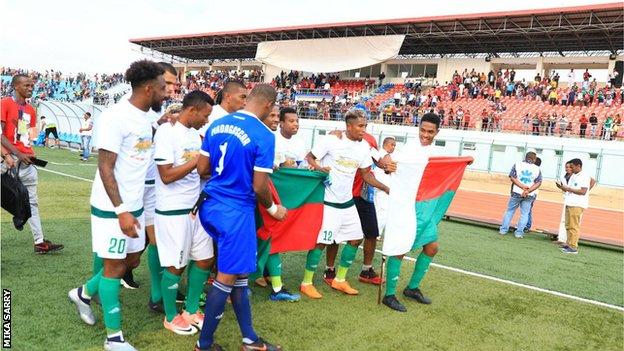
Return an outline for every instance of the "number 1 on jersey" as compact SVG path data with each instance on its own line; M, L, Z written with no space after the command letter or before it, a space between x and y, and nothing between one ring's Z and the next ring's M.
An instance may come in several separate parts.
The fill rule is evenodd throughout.
M224 159L226 154L227 148L227 141L219 146L219 148L221 152L221 156L218 162L218 166L215 169L215 170L220 176L224 168Z

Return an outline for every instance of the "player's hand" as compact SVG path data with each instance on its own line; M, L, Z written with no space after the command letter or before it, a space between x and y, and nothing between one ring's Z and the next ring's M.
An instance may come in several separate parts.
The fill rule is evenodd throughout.
M158 125L161 125L168 122L174 124L177 122L177 116L173 114L169 113L166 113L162 115L157 122Z
M136 218L132 214L128 212L124 212L118 215L120 228L125 235L132 238L138 238L138 234L137 230L141 228L140 224Z
M280 221L283 221L286 217L287 213L287 209L283 206L281 205L277 205L277 211L271 216Z
M383 191L387 194L389 195L390 190L388 186L384 186L384 188L380 189Z
M528 190L524 190L521 196L524 198L526 198L528 195Z
M26 165L30 165L32 162L32 157L33 156L24 154L25 153L18 152L16 156L17 156L19 162L24 164Z
M329 131L329 135L331 135L335 136L339 139L342 139L343 135L342 131L338 130L334 130L330 132Z
M286 161L281 164L281 167L292 168L296 168L297 166L295 160L291 159L287 159Z

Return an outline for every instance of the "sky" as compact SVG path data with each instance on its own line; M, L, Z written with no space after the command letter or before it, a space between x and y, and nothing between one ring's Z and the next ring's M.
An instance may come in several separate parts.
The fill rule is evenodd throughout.
M609 0L594 1L590 0L523 0L484 0L458 1L440 0L433 2L424 2L412 0L318 0L310 1L290 0L218 1L207 0L169 1L159 0L118 0L96 1L54 0L50 1L32 0L0 0L0 10L2 17L0 24L0 66L40 70L53 69L68 73L123 72L131 62L144 57L129 40L133 38L226 31L339 22L388 19L505 11L574 6L609 2Z

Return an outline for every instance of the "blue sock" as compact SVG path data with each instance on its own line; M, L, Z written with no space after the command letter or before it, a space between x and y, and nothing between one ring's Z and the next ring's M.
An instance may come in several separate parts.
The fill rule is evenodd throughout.
M206 297L205 314L203 325L198 343L199 348L204 349L208 349L214 342L214 334L223 315L227 298L232 292L232 286L226 285L216 280L215 280L210 291Z
M252 343L258 340L258 337L255 332L252 325L251 309L248 292L248 278L240 278L242 279L237 279L232 290L231 297L232 305L236 315L237 319L243 338L243 342L248 343Z

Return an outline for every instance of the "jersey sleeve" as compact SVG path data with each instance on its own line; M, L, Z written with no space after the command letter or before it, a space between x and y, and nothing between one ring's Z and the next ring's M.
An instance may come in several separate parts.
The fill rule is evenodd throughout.
M312 148L311 153L313 154L315 158L319 160L323 158L324 156L328 154L331 147L335 142L338 138L332 135L329 135L319 140L319 142Z
M209 134L207 129L203 132L205 133L203 137L202 145L200 149L200 154L208 157L210 156L209 147L209 138L210 140ZM201 137L202 136L200 131L199 133Z
M100 117L100 122L97 129L97 148L106 150L118 154L121 148L125 134L123 128L124 122L115 120L111 116L102 114ZM103 121L108 118L112 120Z
M175 157L172 139L171 137L171 128L158 128L154 137L155 150L154 153L154 160L157 165L173 164L175 160Z
M270 134L263 135L260 139L256 141L256 146L254 164L253 170L258 172L273 173L273 168L275 156L275 137L272 133Z
M359 168L364 169L369 167L372 166L373 162L372 154L372 150L375 150L376 152L376 149L370 148L363 158L360 163Z

